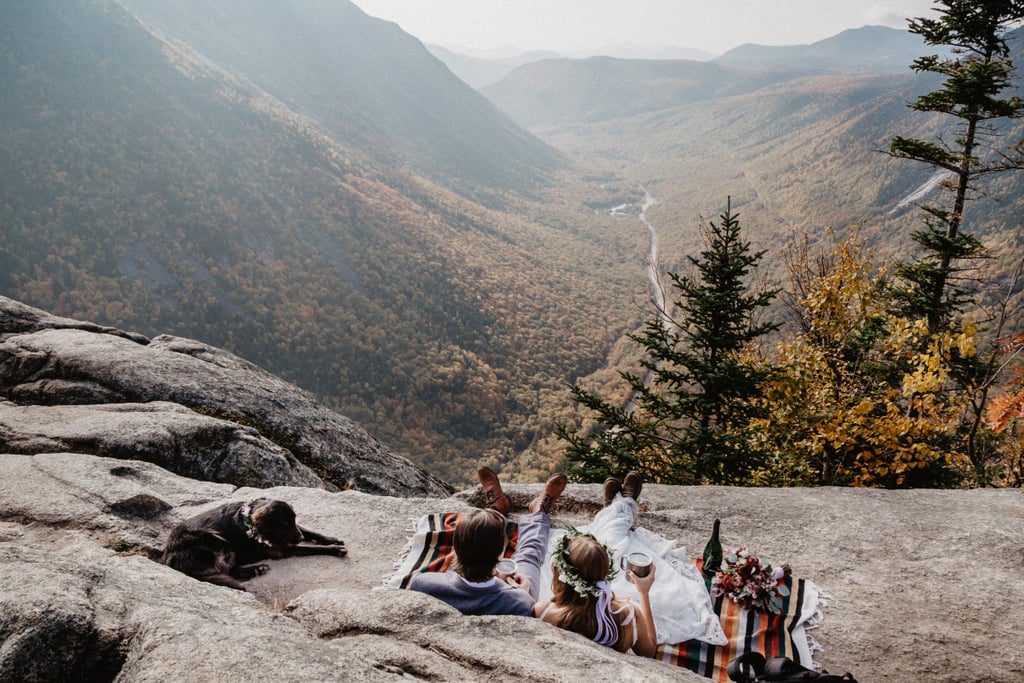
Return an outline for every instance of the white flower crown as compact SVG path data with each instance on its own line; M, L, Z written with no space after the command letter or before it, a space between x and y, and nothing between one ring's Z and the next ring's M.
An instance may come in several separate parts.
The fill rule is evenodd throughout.
M597 541L593 535L582 533L572 526L568 526L556 545L552 561L560 581L571 586L576 593L582 596L600 597L603 591L597 581L593 582L582 577L577 569L569 560L568 542L576 536L585 536ZM612 560L613 554L609 547L601 543L609 558L609 571L604 581L610 582L617 576L617 571Z

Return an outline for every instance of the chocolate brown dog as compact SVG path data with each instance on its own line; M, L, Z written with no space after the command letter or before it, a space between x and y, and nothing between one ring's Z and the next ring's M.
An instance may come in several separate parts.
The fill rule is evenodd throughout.
M284 557L321 554L343 556L348 554L344 542L297 526L295 512L287 502L277 500L258 499L253 501L229 503L187 519L171 531L160 562L196 579L241 590L246 590L242 582L269 571L268 564L253 564L266 559L279 559ZM305 541L316 545L303 545Z

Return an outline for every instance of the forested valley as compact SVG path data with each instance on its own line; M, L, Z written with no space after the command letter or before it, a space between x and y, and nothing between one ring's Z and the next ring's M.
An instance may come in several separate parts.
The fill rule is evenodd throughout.
M932 85L906 70L752 70L741 65L680 62L667 75L662 64L588 61L526 65L481 95L459 81L415 39L341 1L332 15L316 3L226 0L220 3L93 0L42 0L6 8L0 36L0 293L53 312L154 335L179 334L224 347L312 392L427 469L454 483L468 482L478 464L489 464L511 480L538 481L564 464L557 426L586 424L569 386L580 382L613 398L627 396L617 371L636 368L644 348L631 338L652 314L644 270L649 234L636 215L646 189L657 201L647 215L658 230L662 272L683 270L700 247L702 217L715 217L730 200L756 248L766 250L764 278L783 282L785 243L805 237L818 246L831 244L830 230L860 224L861 237L886 260L909 257L919 214L901 203L932 175L879 153L900 130L923 136L940 130L936 119L907 112L905 103ZM999 176L971 208L972 226L992 251L992 281L1007 281L1023 247L1021 178ZM580 95L571 84L597 81L603 92ZM768 314L786 329L787 311L780 302ZM586 112L571 109L580 98L592 103ZM633 83L627 99L616 86Z

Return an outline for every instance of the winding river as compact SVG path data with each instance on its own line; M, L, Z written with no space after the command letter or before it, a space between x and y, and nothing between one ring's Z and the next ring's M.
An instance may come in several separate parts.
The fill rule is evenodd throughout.
M647 218L647 210L659 202L641 185L640 189L644 192L644 200L641 206L640 219L648 230L650 246L647 259L645 265L652 301L666 330L671 326L672 322L668 314L665 295L660 276L657 233Z
M647 218L648 209L659 202L640 184L640 188L644 193L644 199L641 205L640 219L648 230L650 246L645 264L651 299L664 328L667 332L675 326L666 305L666 298L660 275L657 234L653 226ZM637 394L635 391L624 407L625 413L630 414L636 409ZM649 387L654 375L654 370L648 370L643 380L643 387Z

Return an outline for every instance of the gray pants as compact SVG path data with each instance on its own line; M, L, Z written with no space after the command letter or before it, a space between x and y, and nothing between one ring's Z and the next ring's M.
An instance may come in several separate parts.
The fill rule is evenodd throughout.
M546 556L551 520L548 514L544 512L537 512L519 516L518 524L518 536L516 549L512 558L517 562L517 573L529 581L530 593L533 598L537 600L541 576L541 568Z

